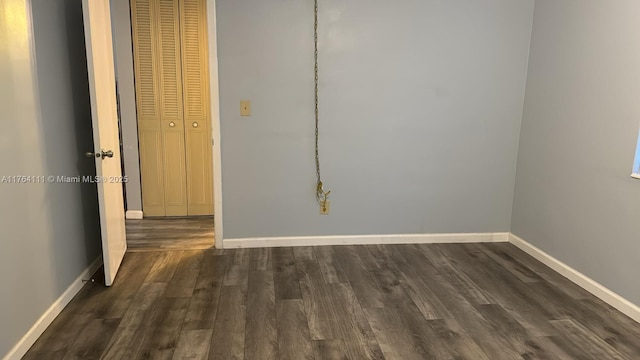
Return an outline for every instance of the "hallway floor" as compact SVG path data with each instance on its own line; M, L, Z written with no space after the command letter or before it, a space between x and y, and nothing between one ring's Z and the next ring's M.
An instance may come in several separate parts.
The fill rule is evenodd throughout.
M113 288L108 289L98 282L87 284L30 350L24 359L294 359L473 359L640 359L640 325L509 244L488 244L341 246L220 250L149 251L128 253Z
M126 220L126 225L127 243L129 251L185 250L201 250L213 248L214 242L214 220L213 216L200 216L196 217L177 217L147 218L140 220Z

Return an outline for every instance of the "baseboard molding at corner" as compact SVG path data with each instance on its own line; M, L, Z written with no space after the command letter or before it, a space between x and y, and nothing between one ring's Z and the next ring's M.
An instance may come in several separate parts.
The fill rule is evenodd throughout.
M81 289L84 285L84 280L89 279L102 265L102 257L99 257L81 273L65 291L42 315L29 330L2 359L5 360L16 360L21 359L52 322Z
M636 321L640 323L640 307L631 302L585 275L550 255L519 237L513 234L509 234L509 242L522 250L587 291L610 305Z
M386 235L367 235L345 236L319 236L285 237L245 238L227 239L222 240L224 249L239 248L285 247L296 246L350 245L391 244L418 244L441 243L471 243L494 242L507 242L509 238L509 233L464 233L460 234L408 234Z
M125 216L126 219L143 219L143 211L135 210L127 210Z

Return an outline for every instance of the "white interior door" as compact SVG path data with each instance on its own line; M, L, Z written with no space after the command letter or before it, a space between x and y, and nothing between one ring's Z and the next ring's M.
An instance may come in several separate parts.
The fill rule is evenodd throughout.
M101 228L104 267L105 273L105 285L110 286L114 280L127 248L125 231L123 193L123 189L121 181L121 167L117 113L114 58L113 54L110 9L109 0L82 0L83 12L92 115L97 181Z

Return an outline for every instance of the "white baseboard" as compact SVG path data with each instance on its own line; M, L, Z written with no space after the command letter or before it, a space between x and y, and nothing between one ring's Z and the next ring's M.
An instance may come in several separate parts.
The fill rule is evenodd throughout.
M99 257L77 277L74 281L66 290L42 315L22 338L18 342L3 358L3 360L16 360L21 359L36 341L53 321L80 290L84 285L84 280L88 279L99 269L102 264L102 257Z
M143 211L135 210L127 210L126 213L125 218L128 219L143 219Z
M460 234L410 234L376 235L336 236L315 236L293 237L275 237L251 238L223 239L223 248L250 248L273 247L306 246L341 245L389 244L417 244L440 243L470 243L493 242L507 242L509 238L509 233L464 233Z
M509 238L509 242L522 250L560 274L592 294L610 305L636 321L640 323L640 307L636 305L592 279L529 243L514 234L510 234Z

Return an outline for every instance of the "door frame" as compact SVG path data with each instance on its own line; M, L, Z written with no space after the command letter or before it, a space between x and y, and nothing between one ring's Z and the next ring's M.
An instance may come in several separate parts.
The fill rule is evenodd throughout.
M209 85L211 126L213 174L214 219L214 239L216 248L222 249L224 244L223 227L222 173L221 151L220 120L219 95L218 57L217 52L216 8L216 0L205 0L205 4L207 11L206 17L208 52ZM139 165L140 158L138 136L137 129L135 134L136 140L135 144L137 152L136 155ZM121 1L126 1L130 12L130 0L110 0L112 4ZM134 218L142 218L145 209L141 207L140 215L136 214ZM130 64L128 61L122 65L134 67L132 55ZM134 111L136 115L135 120L137 128L137 106ZM133 53L133 47L129 48ZM134 93L136 89L131 89ZM133 211L137 213L138 209Z
M205 0L207 12L207 32L210 85L210 94L211 116L213 176L214 212L214 231L215 247L220 249L224 248L223 225L223 208L222 185L222 167L220 123L219 85L217 39L216 14L216 0Z

